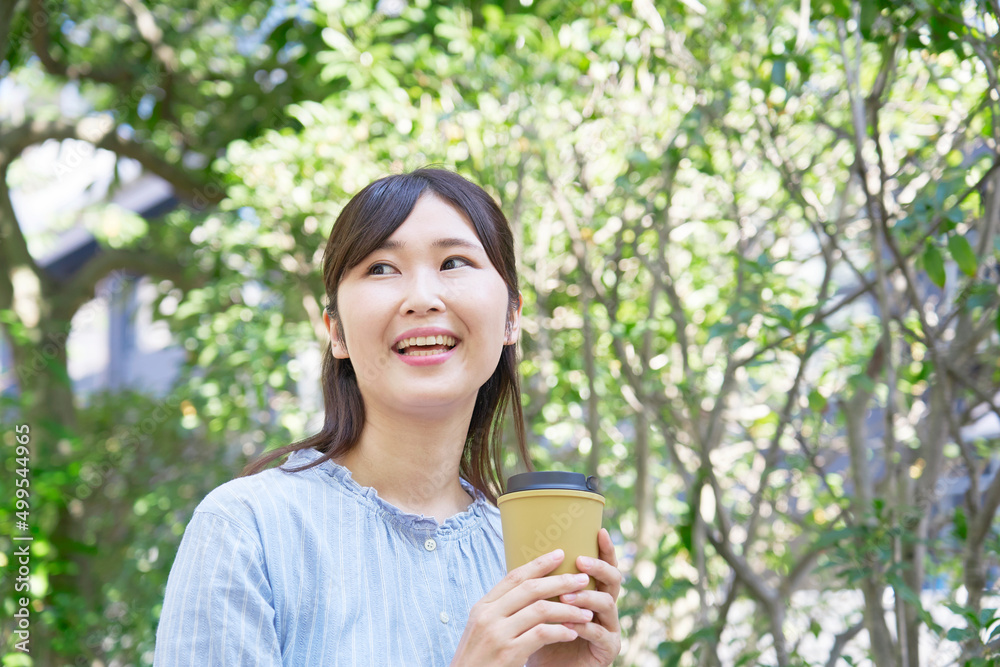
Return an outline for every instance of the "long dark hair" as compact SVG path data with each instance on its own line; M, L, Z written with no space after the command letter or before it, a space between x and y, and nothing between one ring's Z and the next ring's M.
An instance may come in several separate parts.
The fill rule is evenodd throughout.
M350 200L337 218L325 249L323 274L328 303L327 310L339 329L337 290L343 275L381 245L406 219L421 196L431 192L452 205L469 219L490 260L507 286L509 315L517 311L519 296L513 237L508 221L496 203L484 189L447 170L426 168L406 174L388 176L372 182ZM459 473L494 503L504 488L502 477L502 429L504 413L508 406L512 410L518 456L525 467L531 468L526 446L515 345L505 345L494 373L479 389L468 431ZM365 408L351 359L336 359L328 345L323 358L322 376L325 410L324 424L320 432L301 441L268 452L246 466L241 475L252 475L265 469L274 461L297 450L316 449L325 455L293 472L298 472L345 454L359 443L365 421Z

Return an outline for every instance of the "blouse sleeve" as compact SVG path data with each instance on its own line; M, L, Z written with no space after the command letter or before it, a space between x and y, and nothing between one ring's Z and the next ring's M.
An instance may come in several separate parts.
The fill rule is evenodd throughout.
M271 591L258 541L247 529L228 519L209 512L197 511L187 527L169 576L156 638L154 667L166 667L200 665L207 667L229 665L276 667L282 664Z

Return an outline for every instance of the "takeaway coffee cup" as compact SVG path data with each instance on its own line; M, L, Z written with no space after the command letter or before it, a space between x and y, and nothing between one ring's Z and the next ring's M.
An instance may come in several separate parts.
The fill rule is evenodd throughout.
M551 574L577 573L576 560L579 555L598 558L598 534L600 530L605 499L597 490L597 479L579 473L563 472L530 472L511 476L508 481L507 491L498 498L504 542L507 571L521 566L544 554L561 547L565 553L564 561ZM595 582L592 576L587 588L594 590Z

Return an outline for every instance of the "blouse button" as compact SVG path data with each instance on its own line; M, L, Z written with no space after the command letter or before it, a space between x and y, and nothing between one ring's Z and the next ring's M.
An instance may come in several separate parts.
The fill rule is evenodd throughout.
M428 538L424 544L425 549L430 552L436 550L436 543L434 539Z
M442 611L439 616L442 623L448 624L449 620L450 620L448 615L446 612Z

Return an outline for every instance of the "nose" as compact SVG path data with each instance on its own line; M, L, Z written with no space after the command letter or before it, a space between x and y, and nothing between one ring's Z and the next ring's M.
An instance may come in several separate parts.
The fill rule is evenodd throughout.
M421 315L431 312L444 312L446 308L445 303L445 288L436 270L420 270L414 272L407 283L405 292L400 307L400 313Z

